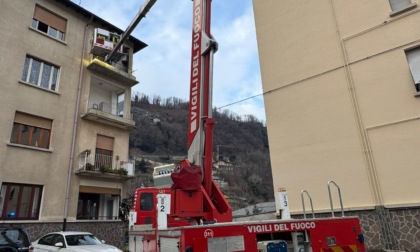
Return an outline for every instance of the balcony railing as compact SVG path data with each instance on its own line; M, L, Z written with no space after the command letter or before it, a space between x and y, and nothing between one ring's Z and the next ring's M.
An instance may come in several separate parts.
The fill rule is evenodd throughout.
M135 160L121 161L118 160L112 156L100 154L87 154L86 152L82 152L79 156L79 171L91 171L103 173L117 174L121 175L134 176Z
M131 87L139 83L136 79L136 78L129 69L123 68L120 67L122 66L114 66L110 65L103 61L97 58L93 58L90 62L87 68L90 70L100 74L104 75L109 78L113 79L124 85Z
M103 101L98 102L90 101L89 101L88 105L88 109L94 109L110 114L121 117L123 117L124 111L117 111L117 104L113 104ZM131 120L133 120L133 114L131 113L127 118Z
M128 114L124 111L119 111L115 108L117 108L117 103L113 104L105 102L97 102L89 101L88 106L86 113L82 117L82 118L104 124L119 128L126 130L131 130L135 129L135 122L132 114Z

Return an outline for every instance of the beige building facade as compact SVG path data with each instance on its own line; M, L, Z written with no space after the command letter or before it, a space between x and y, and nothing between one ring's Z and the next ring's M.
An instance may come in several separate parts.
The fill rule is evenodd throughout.
M18 223L29 227L34 239L43 234L34 232L36 225L49 225L42 230L58 231L63 228L74 230L88 223L99 224L89 226L90 230L105 235L106 225L111 226L109 241L113 241L119 245L121 238L114 229L123 223L119 219L119 202L128 196L123 184L134 175L134 162L129 158L128 149L129 132L135 127L131 112L131 88L138 83L132 72L133 55L147 45L132 36L127 40L112 63L104 64L104 57L116 43L123 31L70 1L36 0L18 0L2 2L1 34L0 41L2 45L0 62L2 66L0 73L1 79L0 140L0 219L6 223Z
M306 190L312 198L315 212L319 214L331 213L327 182L332 180L340 187L345 212L360 215L370 249L414 249L420 246L419 228L414 224L420 215L419 170L420 156L416 154L420 146L420 88L420 30L418 26L420 19L419 0L367 0L347 1L325 0L314 1L288 0L253 0L269 140L274 182L274 188L287 188L292 214L302 214L301 191ZM336 187L330 182L334 209L338 212L340 205ZM308 212L309 201L305 193L306 211Z

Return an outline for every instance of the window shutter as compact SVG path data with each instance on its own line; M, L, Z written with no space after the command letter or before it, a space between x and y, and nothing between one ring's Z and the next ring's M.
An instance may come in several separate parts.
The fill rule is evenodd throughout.
M391 8L391 9L393 12L401 10L411 5L411 0L389 0Z
M96 148L112 151L113 151L113 144L114 138L101 135L97 135L97 139Z
M37 127L51 130L52 126L52 120L44 118L38 117L23 113L17 111L15 115L15 119L14 122Z
M407 51L406 50L406 54L409 65L412 75L413 79L415 83L416 84L420 83L420 48L418 48Z
M121 195L121 189L117 188L108 188L100 187L88 186L80 185L79 190L80 193L86 193L103 194L120 195Z
M35 6L34 18L64 33L65 33L66 30L67 20L61 17L38 5Z

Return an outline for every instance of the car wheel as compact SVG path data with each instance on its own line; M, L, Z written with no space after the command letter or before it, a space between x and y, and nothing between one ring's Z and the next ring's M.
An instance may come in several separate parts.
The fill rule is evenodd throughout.
M18 252L18 250L12 247L8 246L6 247L2 247L0 248L0 252Z

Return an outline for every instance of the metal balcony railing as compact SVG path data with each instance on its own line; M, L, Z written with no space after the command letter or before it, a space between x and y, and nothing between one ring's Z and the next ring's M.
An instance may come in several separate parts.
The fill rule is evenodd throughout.
M121 168L126 170L128 176L134 176L135 160L119 161L114 156L99 154L87 154L86 152L82 152L79 156L79 170L95 171L105 173L118 173Z
M128 117L122 115L126 114L125 111L120 109L118 112L117 108L117 104L113 104L103 101L98 102L96 101L89 101L88 104L88 109L95 109L103 112L106 113L117 116L122 117L129 118L127 119L133 120L133 116L132 112Z
M113 114L112 111L112 107L111 103L110 103L103 101L97 102L99 101L89 101L88 106L88 108L96 109L103 112L111 114Z
M101 171L113 169L113 156L106 155L100 154L95 154L94 164L95 170L99 170L98 169Z

